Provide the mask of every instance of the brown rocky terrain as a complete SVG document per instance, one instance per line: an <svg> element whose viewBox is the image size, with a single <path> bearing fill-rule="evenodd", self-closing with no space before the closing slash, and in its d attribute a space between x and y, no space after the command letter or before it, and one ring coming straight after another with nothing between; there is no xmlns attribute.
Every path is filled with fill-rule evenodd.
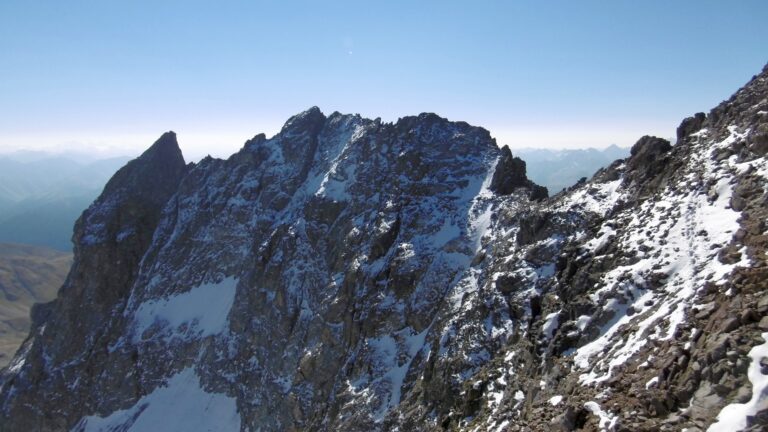
<svg viewBox="0 0 768 432"><path fill-rule="evenodd" d="M49 302L55 298L58 290L64 282L72 262L72 254L44 247L4 243L0 243L0 289L2 293L0 300L0 367L5 367L29 333L30 325L30 311L33 304Z"/></svg>

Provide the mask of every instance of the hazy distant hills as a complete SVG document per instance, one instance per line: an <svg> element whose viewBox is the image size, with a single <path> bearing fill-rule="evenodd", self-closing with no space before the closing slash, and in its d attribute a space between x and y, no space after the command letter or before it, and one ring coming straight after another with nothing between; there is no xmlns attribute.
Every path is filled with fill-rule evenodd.
<svg viewBox="0 0 768 432"><path fill-rule="evenodd" d="M30 323L29 312L33 304L52 300L65 278L72 262L72 254L44 247L0 243L0 367L4 367L27 335Z"/></svg>
<svg viewBox="0 0 768 432"><path fill-rule="evenodd" d="M0 242L22 243L46 246L66 251L72 248L70 239L74 222L84 209L98 196L107 180L122 166L128 161L129 157L120 157L94 161L65 155L57 155L27 152L0 156Z"/></svg>
<svg viewBox="0 0 768 432"><path fill-rule="evenodd" d="M528 148L512 150L514 154L524 160L527 165L527 176L536 183L548 188L551 196L574 184L582 177L590 178L597 170L606 166L616 160L628 157L630 149L612 145L604 149L600 150L592 148L586 149L544 149Z"/></svg>

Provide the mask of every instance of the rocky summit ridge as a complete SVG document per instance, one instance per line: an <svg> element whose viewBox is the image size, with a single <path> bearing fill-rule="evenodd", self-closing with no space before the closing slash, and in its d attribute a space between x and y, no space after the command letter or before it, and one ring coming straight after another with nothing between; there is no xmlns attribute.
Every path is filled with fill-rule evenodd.
<svg viewBox="0 0 768 432"><path fill-rule="evenodd" d="M336 113L327 116L314 107L289 119L274 138L258 134L227 160L206 158L195 164L185 164L173 133L164 134L147 152L121 169L75 225L75 262L56 300L33 309L33 331L2 376L0 430L82 431L401 430L540 431L563 430L763 430L768 422L765 363L768 359L767 235L768 69L708 114L698 114L682 122L675 145L656 137L642 137L627 157L553 197L525 176L525 163L497 145L487 130L427 113L391 123Z"/></svg>

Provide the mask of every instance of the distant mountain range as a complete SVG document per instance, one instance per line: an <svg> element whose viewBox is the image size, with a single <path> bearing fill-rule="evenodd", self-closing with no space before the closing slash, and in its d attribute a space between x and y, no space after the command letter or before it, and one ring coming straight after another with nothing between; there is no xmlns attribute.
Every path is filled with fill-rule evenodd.
<svg viewBox="0 0 768 432"><path fill-rule="evenodd" d="M606 167L616 160L629 157L630 149L626 147L619 147L614 144L604 149L552 149L526 148L513 150L514 154L526 162L528 177L537 184L547 187L550 194L554 195L564 189L573 185L581 178L591 178L597 170Z"/></svg>
<svg viewBox="0 0 768 432"><path fill-rule="evenodd" d="M0 242L23 243L50 247L64 251L72 250L71 237L74 223L81 213L98 195L106 182L118 169L131 158L119 157L101 160L91 160L65 155L57 155L34 152L23 152L14 154L0 155Z"/></svg>

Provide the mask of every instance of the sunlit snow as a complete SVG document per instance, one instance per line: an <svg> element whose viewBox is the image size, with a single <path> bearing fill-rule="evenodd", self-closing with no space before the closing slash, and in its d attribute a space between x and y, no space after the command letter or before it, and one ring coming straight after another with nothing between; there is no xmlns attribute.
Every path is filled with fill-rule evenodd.
<svg viewBox="0 0 768 432"><path fill-rule="evenodd" d="M731 404L724 407L717 417L717 421L708 428L708 432L735 432L743 430L747 427L747 417L755 415L758 411L763 410L768 406L768 374L763 374L761 364L764 358L768 358L768 331L761 334L765 342L752 348L749 353L751 361L747 374L752 387L752 398L747 402L742 404L738 403Z"/></svg>

